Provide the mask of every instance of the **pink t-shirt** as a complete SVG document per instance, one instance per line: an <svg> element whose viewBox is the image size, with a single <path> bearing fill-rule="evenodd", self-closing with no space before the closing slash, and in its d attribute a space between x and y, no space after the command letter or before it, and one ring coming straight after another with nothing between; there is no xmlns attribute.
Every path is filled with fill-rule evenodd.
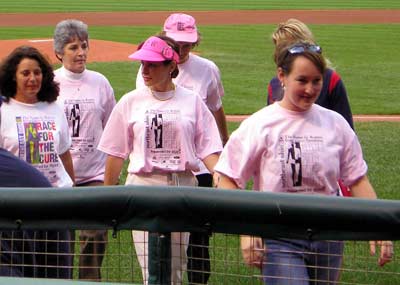
<svg viewBox="0 0 400 285"><path fill-rule="evenodd" d="M247 182L250 178L254 179L253 189L262 191L337 195L338 187L337 180L342 179L346 185L351 185L367 173L367 166L363 158L361 147L356 135L341 115L314 104L311 109L305 112L292 112L281 107L278 102L258 111L242 123L240 127L232 134L221 155L215 170L233 179L240 188L245 188Z"/></svg>
<svg viewBox="0 0 400 285"><path fill-rule="evenodd" d="M75 180L77 184L98 180L103 182L106 155L102 152L97 150L97 146L107 121L116 102L113 90L108 80L101 74L95 71L87 70L79 74L73 73L62 67L55 71L55 80L60 83L60 94L56 102L64 109L65 115L68 121L72 141L71 154L73 161L75 176Z"/></svg>
<svg viewBox="0 0 400 285"><path fill-rule="evenodd" d="M178 76L173 79L175 83L199 95L207 106L212 112L218 111L222 106L222 98L224 95L224 89L222 83L219 69L213 61L212 61L192 53L190 53L188 60L181 64L178 64L179 72ZM141 72L142 71L140 66L137 76L136 83L136 88L145 86ZM205 165L200 162L200 170L195 172L195 175L209 173Z"/></svg>
<svg viewBox="0 0 400 285"><path fill-rule="evenodd" d="M128 168L128 173L148 173L156 171L166 172L195 171L199 168L197 158L203 159L212 153L218 153L223 149L218 133L218 128L212 115L199 96L182 87L177 86L175 91L171 91L173 97L168 100L162 101L155 98L147 87L137 89L123 96L114 109L106 126L98 147L102 151L108 154L126 159L129 155L130 162Z"/></svg>

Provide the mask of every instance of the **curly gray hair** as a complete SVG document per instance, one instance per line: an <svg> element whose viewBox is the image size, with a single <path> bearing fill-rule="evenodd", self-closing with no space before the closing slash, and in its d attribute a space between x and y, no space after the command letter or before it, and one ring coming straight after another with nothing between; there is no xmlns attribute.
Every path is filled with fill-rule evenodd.
<svg viewBox="0 0 400 285"><path fill-rule="evenodd" d="M76 38L82 41L87 41L89 44L88 25L83 22L78 20L72 19L68 19L60 22L56 25L54 32L53 41L54 51L58 54L63 54L65 45L66 45Z"/></svg>

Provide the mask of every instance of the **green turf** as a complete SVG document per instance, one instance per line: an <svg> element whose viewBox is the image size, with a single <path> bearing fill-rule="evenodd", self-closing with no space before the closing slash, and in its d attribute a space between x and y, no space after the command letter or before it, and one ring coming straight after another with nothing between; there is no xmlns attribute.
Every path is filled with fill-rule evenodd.
<svg viewBox="0 0 400 285"><path fill-rule="evenodd" d="M326 55L342 77L347 89L352 109L354 114L396 114L400 113L398 94L398 72L400 68L400 51L398 47L398 36L400 32L400 24L383 24L381 25L310 25ZM269 38L274 26L270 25L230 25L228 26L204 26L200 27L203 37L203 41L197 50L204 56L215 61L221 70L226 95L223 101L226 114L250 114L264 106L266 99L266 87L269 80L275 73L275 69L272 59L272 45ZM105 74L111 81L118 99L128 91L134 88L137 67L137 63L127 62L123 63L94 63L87 66ZM91 38L133 43L138 43L159 30L158 26L131 27L121 26L105 27L90 26ZM51 37L54 27L45 27L11 28L0 28L0 38L5 39Z"/></svg>
<svg viewBox="0 0 400 285"><path fill-rule="evenodd" d="M400 123L394 122L371 122L369 123L356 123L356 131L359 137L362 146L366 161L369 167L369 177L379 197L383 199L391 199L400 200L400 194L398 185L399 181L400 166L399 165L400 157L399 153L396 149L400 146Z"/></svg>
<svg viewBox="0 0 400 285"><path fill-rule="evenodd" d="M302 1L292 0L283 1L277 0L221 0L217 1L213 0L193 0L189 1L175 0L134 0L120 0L116 1L104 0L43 0L39 1L35 0L2 0L0 6L0 12L64 12L87 11L173 11L204 10L260 10L301 9L371 9L400 8L400 1L392 0L383 0L379 1L371 0L354 0L350 1L346 0L306 0Z"/></svg>
<svg viewBox="0 0 400 285"><path fill-rule="evenodd" d="M341 76L347 89L352 109L354 114L396 114L400 112L399 105L393 102L399 102L397 94L399 89L397 75L400 68L400 61L394 60L400 56L397 37L400 32L400 25L313 25L311 26L325 53ZM275 69L272 59L272 45L269 38L270 34L273 29L272 25L239 25L235 26L206 26L201 28L204 39L198 49L201 54L215 61L220 68L226 93L223 101L226 114L250 114L264 106L266 100L266 87L270 78L275 74ZM144 30L134 27L111 28L113 40L117 40L137 43L148 36L157 31L157 27L149 27ZM119 72L115 72L105 64L97 64L97 67L107 75L117 88L121 86L119 82L129 76L136 77L136 64L132 63L134 71L129 75ZM107 35L101 27L93 27L94 38L108 39ZM130 71L129 67L122 64L123 70ZM122 93L116 92L118 97ZM117 70L120 65L115 65Z"/></svg>

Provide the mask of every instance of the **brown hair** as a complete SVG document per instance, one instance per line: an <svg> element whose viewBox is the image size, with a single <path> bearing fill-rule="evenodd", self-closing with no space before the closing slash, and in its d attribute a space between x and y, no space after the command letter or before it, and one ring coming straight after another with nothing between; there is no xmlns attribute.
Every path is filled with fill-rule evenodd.
<svg viewBox="0 0 400 285"><path fill-rule="evenodd" d="M35 48L30 46L21 46L16 48L5 58L0 67L0 93L5 97L5 101L7 101L11 98L15 97L17 89L17 84L15 79L17 68L20 63L23 59L28 58L37 61L40 67L43 76L40 90L37 95L38 101L47 102L55 102L59 94L59 84L54 81L54 76L53 69L46 57Z"/></svg>
<svg viewBox="0 0 400 285"><path fill-rule="evenodd" d="M171 38L164 35L157 35L156 37L160 38L161 39L167 43L178 55L180 51L179 46L176 41L175 41ZM171 74L171 78L175 78L178 76L179 72L178 65L176 65L176 67L172 73ZM171 60L166 60L162 62L164 65L168 65L173 61Z"/></svg>
<svg viewBox="0 0 400 285"><path fill-rule="evenodd" d="M293 43L282 42L278 44L275 50L274 58L277 68L281 68L286 75L291 73L295 59L300 56L302 56L310 60L317 68L323 75L326 69L326 63L325 59L321 53L310 50L309 47L314 45L313 43L302 41ZM295 46L303 46L305 51L301 52L295 53L290 53L289 50Z"/></svg>

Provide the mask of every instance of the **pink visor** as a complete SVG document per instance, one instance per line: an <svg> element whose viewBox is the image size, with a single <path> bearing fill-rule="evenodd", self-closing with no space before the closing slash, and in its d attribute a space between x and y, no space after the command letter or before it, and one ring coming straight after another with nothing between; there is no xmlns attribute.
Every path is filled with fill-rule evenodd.
<svg viewBox="0 0 400 285"><path fill-rule="evenodd" d="M179 56L177 52L164 41L158 37L152 36L146 40L142 46L139 46L139 49L129 56L128 58L135 60L155 62L160 62L168 60L173 60L179 63Z"/></svg>
<svg viewBox="0 0 400 285"><path fill-rule="evenodd" d="M163 30L165 31L166 36L170 37L176 41L181 42L195 43L198 39L198 33L194 18L190 15L179 13L174 13L169 16L165 21Z"/></svg>

